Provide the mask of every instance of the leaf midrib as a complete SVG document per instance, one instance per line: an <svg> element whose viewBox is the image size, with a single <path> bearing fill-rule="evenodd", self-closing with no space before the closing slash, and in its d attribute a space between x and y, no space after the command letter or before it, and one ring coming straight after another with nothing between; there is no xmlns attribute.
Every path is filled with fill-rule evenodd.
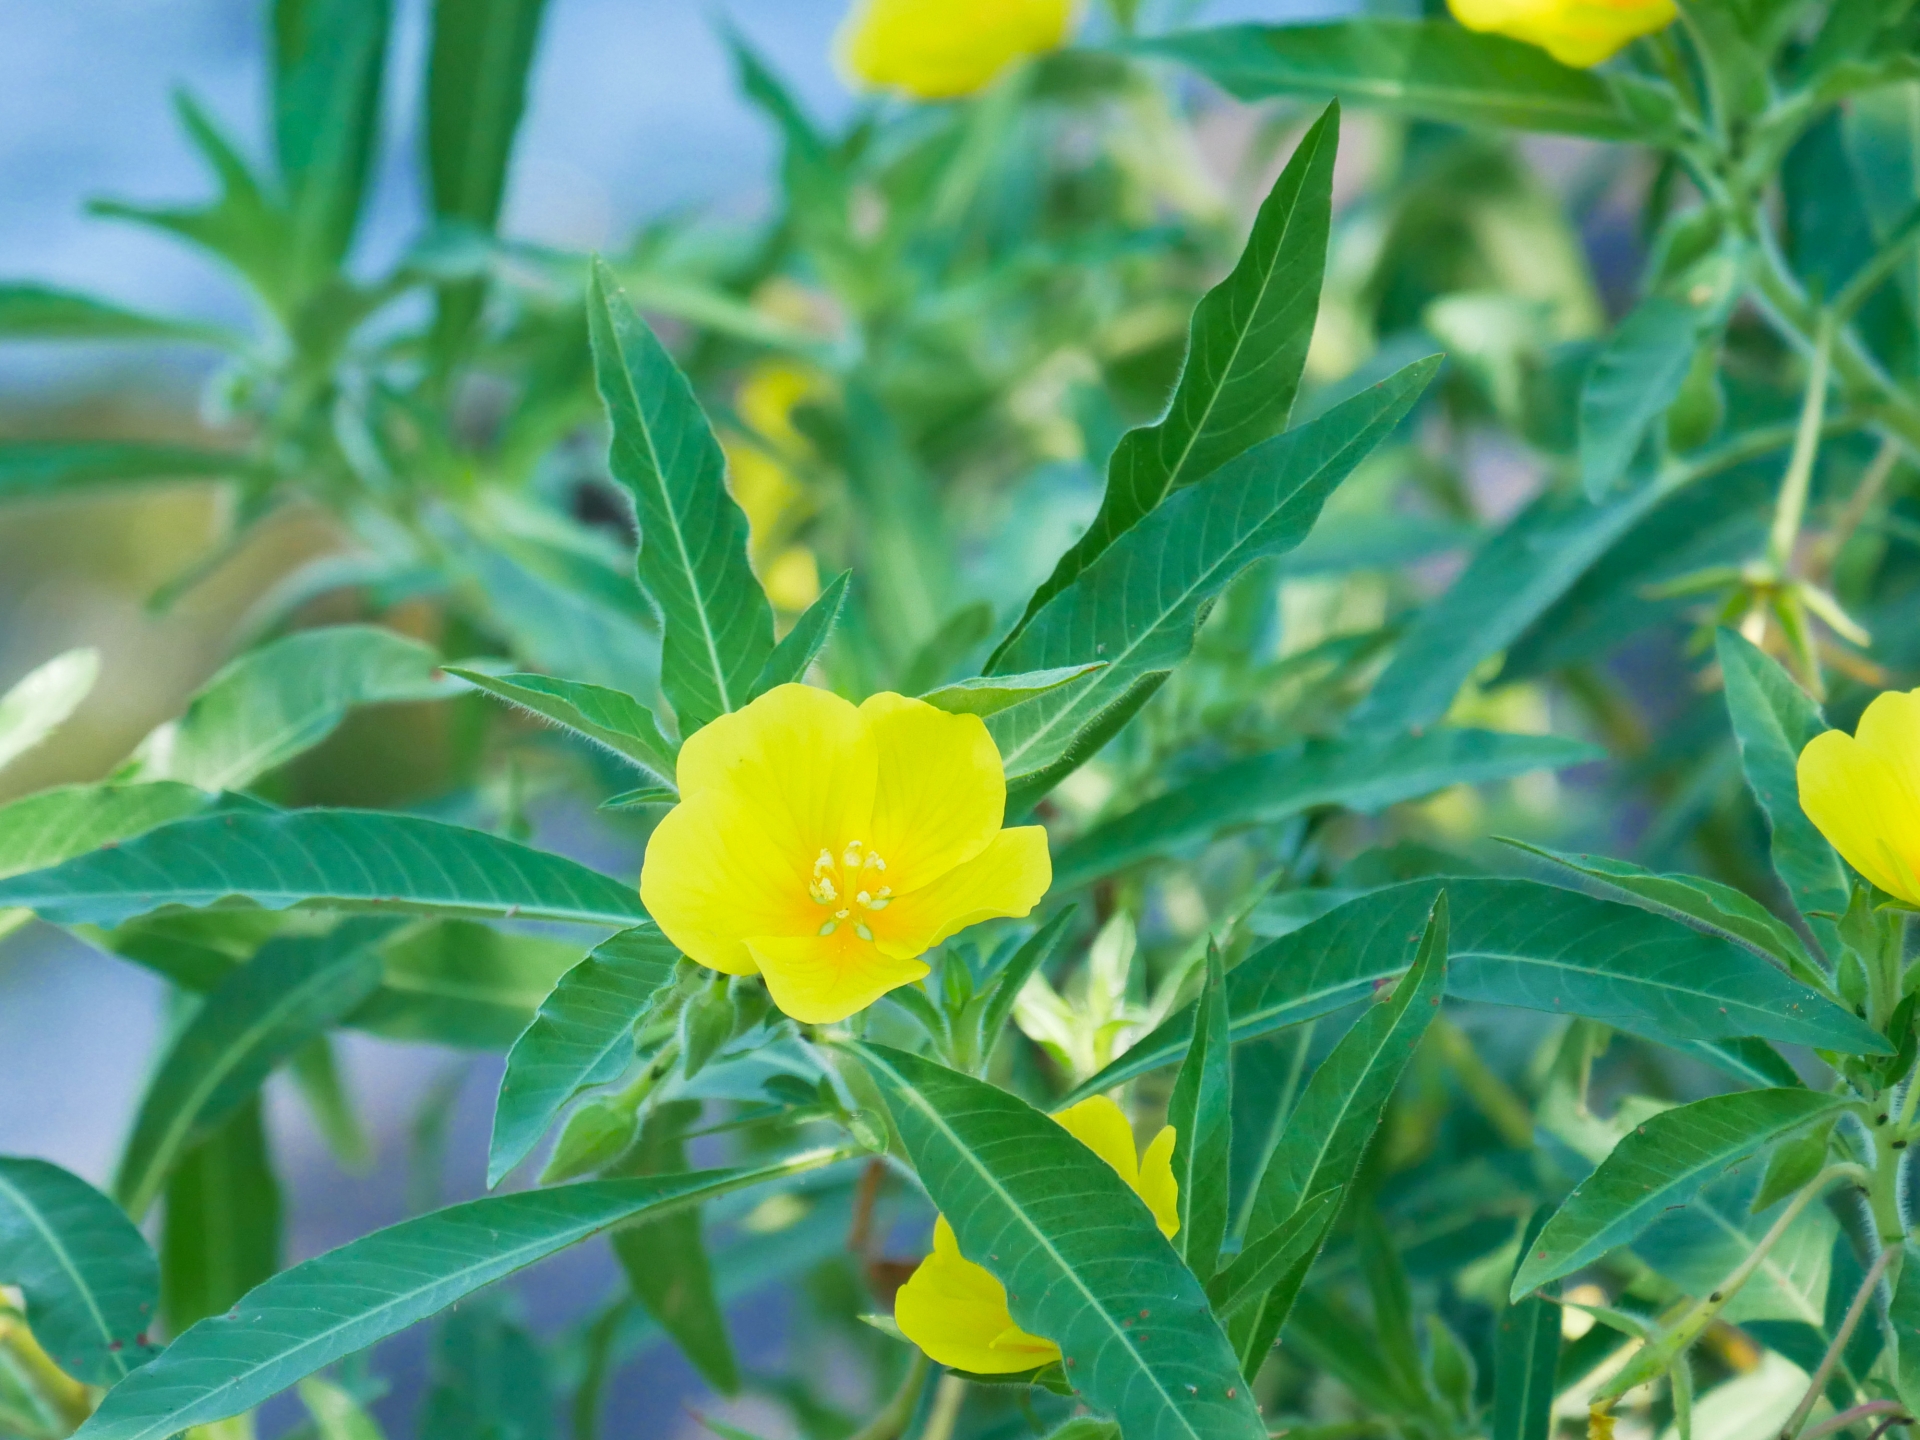
<svg viewBox="0 0 1920 1440"><path fill-rule="evenodd" d="M96 1300L93 1291L62 1240L48 1225L42 1216L39 1207L31 1202L4 1173L0 1173L0 1193L4 1193L37 1231L73 1284L75 1291L82 1297L100 1335L107 1355L124 1378L130 1370L121 1354L113 1348L115 1336Z"/></svg>

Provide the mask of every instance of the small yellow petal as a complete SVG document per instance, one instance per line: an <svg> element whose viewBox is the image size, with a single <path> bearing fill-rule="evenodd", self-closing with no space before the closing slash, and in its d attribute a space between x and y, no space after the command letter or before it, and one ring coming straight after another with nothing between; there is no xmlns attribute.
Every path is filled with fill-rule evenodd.
<svg viewBox="0 0 1920 1440"><path fill-rule="evenodd" d="M985 919L1026 916L1045 894L1051 883L1051 862L1044 827L1032 826L999 831L981 853L927 886L893 897L887 909L876 914L871 922L881 947L902 958L920 955L955 934Z"/></svg>
<svg viewBox="0 0 1920 1440"><path fill-rule="evenodd" d="M961 1257L949 1223L941 1216L935 1224L934 1250L896 1294L895 1318L903 1333L935 1361L952 1368L983 1374L1019 1373L1059 1360L1061 1352L1053 1343L1019 1329L1010 1316L1005 1289L989 1271Z"/></svg>
<svg viewBox="0 0 1920 1440"><path fill-rule="evenodd" d="M1053 1115L1053 1119L1118 1173L1131 1189L1138 1190L1139 1162L1131 1125L1122 1109L1108 1096L1096 1095Z"/></svg>
<svg viewBox="0 0 1920 1440"><path fill-rule="evenodd" d="M1180 1229L1177 1180L1171 1167L1178 1134L1173 1126L1165 1126L1154 1138L1140 1156L1138 1180L1135 1187L1152 1212L1163 1234L1171 1239Z"/></svg>
<svg viewBox="0 0 1920 1440"><path fill-rule="evenodd" d="M859 708L872 733L878 765L870 845L889 865L888 881L898 890L922 887L982 853L1001 827L1005 806L1004 766L996 746L980 716L948 713L917 699L884 692L867 699Z"/></svg>
<svg viewBox="0 0 1920 1440"><path fill-rule="evenodd" d="M1904 794L1899 775L1882 756L1837 729L1817 736L1802 751L1797 764L1798 789L1803 812L1856 871L1882 890L1914 904L1920 904L1920 878L1915 875L1914 859L1920 858L1920 815Z"/></svg>
<svg viewBox="0 0 1920 1440"><path fill-rule="evenodd" d="M1073 20L1073 0L904 0L859 0L843 26L838 44L844 64L856 79L872 86L897 89L922 100L949 99L978 92L1015 60L1056 48L1066 40Z"/></svg>
<svg viewBox="0 0 1920 1440"><path fill-rule="evenodd" d="M807 1025L841 1021L898 987L919 980L929 973L929 967L917 959L892 957L873 944L857 938L851 920L842 922L831 936L767 936L750 938L745 942L767 984L770 997L783 1013Z"/></svg>
<svg viewBox="0 0 1920 1440"><path fill-rule="evenodd" d="M1462 25L1474 30L1497 33L1544 48L1563 64L1584 68L1602 63L1635 38L1666 28L1678 15L1673 0L1448 0L1453 13Z"/></svg>

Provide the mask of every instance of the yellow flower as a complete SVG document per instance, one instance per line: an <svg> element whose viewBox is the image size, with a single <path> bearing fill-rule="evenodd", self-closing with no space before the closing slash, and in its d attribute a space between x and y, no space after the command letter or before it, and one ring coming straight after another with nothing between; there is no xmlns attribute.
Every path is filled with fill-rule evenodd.
<svg viewBox="0 0 1920 1440"><path fill-rule="evenodd" d="M816 375L792 364L772 362L755 366L744 379L736 396L736 409L758 437L757 441L731 435L722 438L728 466L728 485L749 523L749 559L775 609L793 615L805 610L820 593L818 563L812 549L791 539L814 509L792 466L811 451L808 442L792 421L793 409L822 389Z"/></svg>
<svg viewBox="0 0 1920 1440"><path fill-rule="evenodd" d="M1448 0L1454 16L1468 29L1505 35L1546 49L1554 58L1569 66L1592 67L1611 57L1633 39L1666 28L1677 16L1674 0Z"/></svg>
<svg viewBox="0 0 1920 1440"><path fill-rule="evenodd" d="M1004 1287L991 1273L961 1256L952 1229L943 1216L936 1219L933 1250L897 1294L895 1319L903 1333L939 1364L978 1374L1015 1373L1034 1369L1062 1358L1056 1343L1021 1330L1011 1319ZM1095 1096L1055 1115L1054 1119L1120 1174L1150 1208L1162 1233L1171 1238L1178 1230L1178 1189L1171 1164L1177 1132L1165 1126L1137 1157L1131 1127L1118 1105L1104 1096Z"/></svg>
<svg viewBox="0 0 1920 1440"><path fill-rule="evenodd" d="M859 0L842 26L839 43L846 68L859 80L872 87L898 89L920 100L949 99L977 93L1017 59L1055 49L1066 40L1073 20L1073 0Z"/></svg>
<svg viewBox="0 0 1920 1440"><path fill-rule="evenodd" d="M887 692L857 706L827 691L788 683L708 725L686 740L678 760L679 802L649 839L640 885L641 900L666 935L696 962L729 974L761 974L778 1008L805 1024L838 1021L929 972L920 955L980 920L1027 915L1052 883L1050 859L1043 827L1004 828L1004 764L982 720Z"/></svg>
<svg viewBox="0 0 1920 1440"><path fill-rule="evenodd" d="M1868 705L1853 737L1834 729L1815 737L1800 753L1797 769L1801 808L1852 867L1885 893L1920 907L1920 692L1884 692Z"/></svg>

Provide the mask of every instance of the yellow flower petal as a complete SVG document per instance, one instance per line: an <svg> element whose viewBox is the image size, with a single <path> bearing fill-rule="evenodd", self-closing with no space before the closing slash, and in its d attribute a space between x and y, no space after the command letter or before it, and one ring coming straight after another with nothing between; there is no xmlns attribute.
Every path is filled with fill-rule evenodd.
<svg viewBox="0 0 1920 1440"><path fill-rule="evenodd" d="M976 93L1016 59L1057 48L1067 37L1073 18L1073 0L906 0L860 0L843 26L838 44L846 66L858 80L875 87L894 88L923 100L947 99Z"/></svg>
<svg viewBox="0 0 1920 1440"><path fill-rule="evenodd" d="M1905 790L1900 774L1878 753L1836 729L1815 737L1802 751L1796 766L1801 809L1853 868L1882 891L1920 906L1920 878L1915 872L1920 855L1920 811Z"/></svg>
<svg viewBox="0 0 1920 1440"><path fill-rule="evenodd" d="M1171 1239L1179 1230L1178 1184L1171 1165L1178 1135L1174 1127L1166 1125L1154 1138L1140 1157L1138 1179L1134 1187L1151 1210L1163 1234Z"/></svg>
<svg viewBox="0 0 1920 1440"><path fill-rule="evenodd" d="M902 958L920 954L971 925L987 919L1028 915L1051 885L1051 864L1044 827L1032 826L999 831L979 855L926 886L895 898L870 921L881 948Z"/></svg>
<svg viewBox="0 0 1920 1440"><path fill-rule="evenodd" d="M1602 63L1633 39L1666 28L1677 16L1674 0L1448 0L1452 11L1459 23L1473 30L1497 33L1544 48L1563 64L1584 68Z"/></svg>
<svg viewBox="0 0 1920 1440"><path fill-rule="evenodd" d="M1125 1114L1113 1100L1103 1095L1096 1095L1052 1116L1054 1120L1117 1172L1130 1188L1138 1190L1139 1162L1131 1125Z"/></svg>
<svg viewBox="0 0 1920 1440"><path fill-rule="evenodd" d="M889 864L888 878L896 891L919 889L982 853L1001 827L1005 805L1004 767L996 746L980 716L948 713L922 701L888 693L871 696L859 708L873 735L878 767L870 845Z"/></svg>
<svg viewBox="0 0 1920 1440"><path fill-rule="evenodd" d="M865 834L871 819L876 770L875 754L869 728L856 706L829 691L799 684L780 685L741 709L714 721L685 741L677 763L677 782L684 801L695 801L711 793L725 793L752 807L772 843L792 852L792 863L805 873L820 849L837 847Z"/></svg>
<svg viewBox="0 0 1920 1440"><path fill-rule="evenodd" d="M1010 1316L1004 1286L984 1268L962 1258L949 1223L943 1217L936 1220L933 1251L896 1294L895 1318L902 1331L934 1361L952 1368L983 1374L1019 1373L1059 1360L1061 1353L1057 1345L1018 1329Z"/></svg>
<svg viewBox="0 0 1920 1440"><path fill-rule="evenodd" d="M843 923L830 935L752 937L746 942L776 1006L787 1015L806 1024L832 1023L847 1018L895 988L918 980L929 973L929 967L916 958L891 956L877 946L858 937L851 923Z"/></svg>
<svg viewBox="0 0 1920 1440"><path fill-rule="evenodd" d="M734 796L722 793L683 803L671 810L649 837L639 891L646 910L676 947L699 963L728 974L754 974L758 967L743 943L750 934L797 932L820 923L807 912L804 881L796 878L788 854L767 842L754 813Z"/></svg>
<svg viewBox="0 0 1920 1440"><path fill-rule="evenodd" d="M1875 698L1862 714L1855 733L1857 743L1874 754L1896 774L1903 809L1920 806L1920 692L1885 692Z"/></svg>

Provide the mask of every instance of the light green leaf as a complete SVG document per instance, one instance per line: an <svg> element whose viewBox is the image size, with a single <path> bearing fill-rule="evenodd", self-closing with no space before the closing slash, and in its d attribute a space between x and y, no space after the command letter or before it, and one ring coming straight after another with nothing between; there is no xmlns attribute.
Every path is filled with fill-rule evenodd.
<svg viewBox="0 0 1920 1440"><path fill-rule="evenodd" d="M162 1311L168 1331L176 1336L207 1316L225 1315L244 1294L273 1275L280 1267L282 1210L280 1188L271 1163L259 1096L248 1098L228 1119L181 1158L167 1187L162 1242Z"/></svg>
<svg viewBox="0 0 1920 1440"><path fill-rule="evenodd" d="M685 738L717 716L744 705L773 648L771 609L747 561L747 521L725 488L723 455L684 375L624 298L608 266L596 260L587 304L597 383L612 425L611 471L634 497L641 533L638 580L661 612L663 631L661 683Z"/></svg>
<svg viewBox="0 0 1920 1440"><path fill-rule="evenodd" d="M1336 104L1306 132L1257 214L1249 239L1233 271L1204 297L1193 314L1185 366L1165 417L1124 437L1109 463L1106 492L1095 520L1030 599L1020 621L996 649L987 670L1004 672L1011 667L1001 663L1022 633L1054 597L1066 589L1119 538L1176 491L1199 481L1286 428L1317 314L1330 225L1332 173L1339 129Z"/></svg>
<svg viewBox="0 0 1920 1440"><path fill-rule="evenodd" d="M68 1375L89 1385L114 1385L159 1351L147 1334L154 1325L159 1285L159 1267L143 1236L114 1203L74 1175L42 1160L0 1156L0 1282L23 1291L29 1324L41 1348Z"/></svg>
<svg viewBox="0 0 1920 1440"><path fill-rule="evenodd" d="M1691 366L1707 322L1698 309L1660 292L1648 296L1623 318L1592 361L1581 390L1578 416L1581 480L1589 500L1600 503L1627 472L1648 431L1674 401Z"/></svg>
<svg viewBox="0 0 1920 1440"><path fill-rule="evenodd" d="M189 1146L219 1126L256 1092L271 1071L356 1008L380 984L381 966L375 947L392 926L388 921L351 919L324 936L287 936L269 942L251 961L232 970L174 1039L144 1095L114 1183L114 1196L131 1215L139 1219L159 1196L176 1161Z"/></svg>
<svg viewBox="0 0 1920 1440"><path fill-rule="evenodd" d="M1448 993L1456 998L1585 1016L1670 1044L1754 1036L1852 1053L1889 1053L1887 1041L1851 1013L1795 981L1748 949L1645 910L1525 879L1453 878L1405 882L1363 894L1255 952L1228 974L1228 1006L1236 1044L1367 999L1374 985L1407 968L1426 912L1442 886L1449 894L1451 925ZM1192 1032L1192 1007L1176 1014L1068 1098L1099 1092L1180 1058Z"/></svg>
<svg viewBox="0 0 1920 1440"><path fill-rule="evenodd" d="M461 667L448 667L446 672L505 702L538 715L587 738L647 771L669 786L675 774L674 748L661 734L653 714L630 695L605 687L533 674L490 675Z"/></svg>
<svg viewBox="0 0 1920 1440"><path fill-rule="evenodd" d="M1828 728L1819 709L1775 661L1733 631L1721 628L1717 637L1717 652L1725 682L1727 703L1748 783L1770 827L1772 864L1824 950L1836 958L1841 951L1834 920L1848 908L1850 889L1840 858L1799 806L1796 760L1807 743Z"/></svg>
<svg viewBox="0 0 1920 1440"><path fill-rule="evenodd" d="M1545 493L1486 541L1447 592L1428 604L1401 636L1393 658L1350 721L1354 728L1384 735L1425 728L1442 720L1462 685L1484 661L1508 647L1593 564L1655 505L1661 492L1647 485L1597 506L1578 496Z"/></svg>
<svg viewBox="0 0 1920 1440"><path fill-rule="evenodd" d="M305 907L381 913L547 920L623 929L646 917L633 888L569 860L481 832L418 817L375 812L312 810L287 813L234 813L179 820L116 847L83 855L55 867L0 881L0 908L21 906L57 923L114 924L164 907L250 904L271 910Z"/></svg>
<svg viewBox="0 0 1920 1440"><path fill-rule="evenodd" d="M1637 128L1602 76L1561 65L1538 47L1496 35L1471 32L1451 21L1372 18L1303 25L1239 25L1184 32L1140 42L1138 48L1190 65L1238 98L1255 101L1281 95L1330 96L1428 119L1612 139L1634 138Z"/></svg>
<svg viewBox="0 0 1920 1440"><path fill-rule="evenodd" d="M215 802L213 797L193 787L172 782L140 784L72 785L45 790L0 807L0 878L47 867L200 812Z"/></svg>
<svg viewBox="0 0 1920 1440"><path fill-rule="evenodd" d="M564 1106L584 1088L613 1081L633 1062L635 1027L672 983L679 955L677 949L649 922L611 937L568 971L540 1006L539 1013L509 1051L494 1116L487 1180L490 1190L529 1154Z"/></svg>
<svg viewBox="0 0 1920 1440"><path fill-rule="evenodd" d="M106 441L0 442L0 501L46 497L85 487L250 477L257 467L243 454L169 445Z"/></svg>
<svg viewBox="0 0 1920 1440"><path fill-rule="evenodd" d="M844 607L852 572L844 571L832 580L774 648L751 688L750 697L754 699L781 684L800 683L828 641Z"/></svg>
<svg viewBox="0 0 1920 1440"><path fill-rule="evenodd" d="M1708 1098L1662 1112L1639 1124L1562 1204L1526 1253L1509 1290L1515 1301L1542 1285L1585 1267L1615 1248L1627 1244L1672 1207L1685 1204L1695 1192L1765 1146L1842 1107L1845 1099L1799 1088L1743 1091Z"/></svg>
<svg viewBox="0 0 1920 1440"><path fill-rule="evenodd" d="M1207 478L1176 493L1138 522L1041 610L992 668L1007 675L1105 661L1108 666L1083 683L1055 690L996 714L989 721L1009 774L1009 812L1017 814L1107 741L1192 649L1197 622L1209 604L1250 562L1296 546L1310 529L1328 495L1389 434L1419 398L1439 361L1419 361L1314 420L1254 447Z"/></svg>
<svg viewBox="0 0 1920 1440"><path fill-rule="evenodd" d="M927 703L950 713L988 716L1061 688L1105 668L1105 662L1092 662L1024 674L975 677L949 684L923 694L920 698Z"/></svg>
<svg viewBox="0 0 1920 1440"><path fill-rule="evenodd" d="M1168 1107L1167 1122L1177 1131L1172 1167L1178 1190L1179 1227L1174 1242L1191 1271L1204 1279L1213 1275L1228 1222L1229 1149L1231 1133L1231 1063L1223 965L1217 946L1209 942L1206 958L1206 981L1198 1003L1199 1026L1179 1072Z"/></svg>
<svg viewBox="0 0 1920 1440"><path fill-rule="evenodd" d="M1111 1415L1128 1435L1147 1440L1264 1436L1265 1431L1198 1283L1158 1229L1151 1213L1118 1174L1047 1116L989 1084L889 1047L863 1044L857 1051L885 1098L913 1164L935 1205L953 1226L962 1253L1003 1282L1015 1324L1060 1345L1069 1381L1087 1404Z"/></svg>
<svg viewBox="0 0 1920 1440"><path fill-rule="evenodd" d="M1336 805L1366 814L1458 784L1484 783L1543 769L1557 769L1601 759L1603 752L1583 743L1547 736L1518 735L1476 730L1436 730L1421 735L1378 738L1311 740L1226 765L1103 823L1065 846L1055 857L1054 882L1057 890L1083 884L1143 859L1174 851L1242 825L1269 824L1313 808Z"/></svg>
<svg viewBox="0 0 1920 1440"><path fill-rule="evenodd" d="M167 1440L182 1430L248 1410L325 1366L397 1332L495 1281L631 1218L651 1215L834 1162L852 1151L816 1151L756 1168L595 1182L479 1199L400 1223L294 1267L254 1290L232 1312L205 1320L177 1339L160 1360L113 1390L77 1435L85 1440Z"/></svg>
<svg viewBox="0 0 1920 1440"><path fill-rule="evenodd" d="M67 340L90 341L131 340L184 341L237 348L240 338L217 328L133 311L89 295L35 285L0 283L0 340Z"/></svg>
<svg viewBox="0 0 1920 1440"><path fill-rule="evenodd" d="M99 671L99 653L96 649L86 648L67 651L34 669L0 697L0 770L41 743L69 718L94 687Z"/></svg>
<svg viewBox="0 0 1920 1440"><path fill-rule="evenodd" d="M346 1390L320 1378L311 1377L300 1382L298 1389L300 1397L313 1421L318 1440L385 1440L384 1432Z"/></svg>
<svg viewBox="0 0 1920 1440"><path fill-rule="evenodd" d="M383 986L347 1020L347 1025L389 1038L505 1052L532 1022L541 1003L580 957L579 945L550 935L507 932L475 921L449 920L425 924L402 933L385 947Z"/></svg>
<svg viewBox="0 0 1920 1440"><path fill-rule="evenodd" d="M992 1059L993 1050L1008 1027L1007 1023L1027 982L1053 954L1076 914L1078 906L1069 904L1025 941L996 976L981 997L977 1032L974 1038L974 1052L983 1067Z"/></svg>
<svg viewBox="0 0 1920 1440"><path fill-rule="evenodd" d="M1251 1302L1264 1301L1275 1287L1318 1254L1340 1210L1346 1189L1336 1186L1309 1197L1277 1226L1246 1247L1208 1283L1208 1292L1216 1313L1224 1323L1240 1314Z"/></svg>
<svg viewBox="0 0 1920 1440"><path fill-rule="evenodd" d="M153 732L137 751L131 779L183 781L205 790L240 789L322 742L356 705L440 699L455 689L438 673L436 656L428 647L383 628L354 625L297 632L235 659L199 690L182 717Z"/></svg>

